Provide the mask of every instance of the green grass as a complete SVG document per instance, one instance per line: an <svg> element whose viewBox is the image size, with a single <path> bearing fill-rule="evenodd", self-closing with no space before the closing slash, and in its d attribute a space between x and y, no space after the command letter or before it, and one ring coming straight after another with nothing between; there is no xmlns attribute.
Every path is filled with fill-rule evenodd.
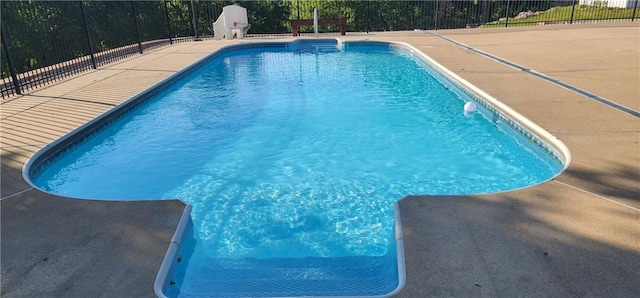
<svg viewBox="0 0 640 298"><path fill-rule="evenodd" d="M625 19L631 19L634 8L611 8L594 6L578 5L574 8L573 21L590 20ZM508 22L508 26L529 26L544 22L569 22L571 19L572 6L561 6L551 8L539 14L540 15L519 19L509 18ZM482 25L481 28L504 27L506 22L505 20ZM636 19L640 13L640 8L636 13Z"/></svg>

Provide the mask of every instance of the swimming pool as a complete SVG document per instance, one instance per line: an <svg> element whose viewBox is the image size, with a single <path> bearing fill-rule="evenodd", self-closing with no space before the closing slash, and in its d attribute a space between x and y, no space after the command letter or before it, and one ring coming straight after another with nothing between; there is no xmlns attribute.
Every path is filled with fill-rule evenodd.
<svg viewBox="0 0 640 298"><path fill-rule="evenodd" d="M163 293L174 296L197 295L212 289L227 296L380 295L390 294L401 286L397 227L394 223L393 202L409 194L462 194L504 191L529 186L552 178L568 163L560 147L544 132L522 119L505 116L507 107L479 98L476 92L451 80L453 74L433 69L419 53L404 45L373 42L341 42L337 40L300 41L292 43L262 43L230 47L205 59L196 67L154 90L154 94L131 102L125 110L85 130L82 137L70 138L34 158L24 170L37 187L56 194L80 198L117 199L181 198L193 207L180 235L175 238L181 249L174 255L181 261L173 266ZM461 111L465 101L477 102L479 112L466 116ZM202 276L216 275L217 281L202 281ZM278 276L281 280L268 280L267 276Z"/></svg>

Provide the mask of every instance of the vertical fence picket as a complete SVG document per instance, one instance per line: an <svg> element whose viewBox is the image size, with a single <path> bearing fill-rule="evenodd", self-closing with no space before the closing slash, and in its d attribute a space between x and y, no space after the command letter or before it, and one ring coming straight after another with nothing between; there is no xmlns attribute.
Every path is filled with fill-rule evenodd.
<svg viewBox="0 0 640 298"><path fill-rule="evenodd" d="M365 4L365 21L366 33L369 33L370 29L369 17L370 13L370 3L368 0Z"/></svg>
<svg viewBox="0 0 640 298"><path fill-rule="evenodd" d="M90 57L93 69L97 69L97 65L95 60L93 47L92 45L88 23L87 19L85 6L83 1L80 1L80 4L83 22L85 33L86 35L87 45L90 55Z"/></svg>
<svg viewBox="0 0 640 298"><path fill-rule="evenodd" d="M570 24L573 24L575 10L576 2L578 1L573 1L572 6L570 20Z"/></svg>
<svg viewBox="0 0 640 298"><path fill-rule="evenodd" d="M165 14L166 18L167 32L170 44L173 44L173 40L171 28L170 19L167 3L167 1L165 0L163 0Z"/></svg>
<svg viewBox="0 0 640 298"><path fill-rule="evenodd" d="M10 42L6 33L4 25L0 25L0 32L2 40L3 49L6 57L6 61L13 81L14 89L16 94L22 94L21 85L17 75L16 70L13 63L10 48Z"/></svg>
<svg viewBox="0 0 640 298"><path fill-rule="evenodd" d="M509 7L510 1L507 1L506 5L505 20L505 27L508 27L509 19Z"/></svg>
<svg viewBox="0 0 640 298"><path fill-rule="evenodd" d="M197 20L196 19L197 17L194 5L193 0L191 0L190 3L190 11L192 18L192 23L193 33L195 38L199 38L198 37Z"/></svg>
<svg viewBox="0 0 640 298"><path fill-rule="evenodd" d="M136 36L138 46L138 50L140 54L143 54L142 42L141 39L140 32L137 19L137 14L135 8L135 3L134 1L130 1L131 6L131 10Z"/></svg>
<svg viewBox="0 0 640 298"><path fill-rule="evenodd" d="M434 24L435 28L433 29L438 30L439 24L439 0L436 0L435 13L435 22Z"/></svg>

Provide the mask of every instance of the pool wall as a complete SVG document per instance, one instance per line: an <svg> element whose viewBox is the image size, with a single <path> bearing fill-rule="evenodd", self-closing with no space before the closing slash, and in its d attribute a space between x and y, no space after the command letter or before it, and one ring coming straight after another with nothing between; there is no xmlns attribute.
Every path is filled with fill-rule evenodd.
<svg viewBox="0 0 640 298"><path fill-rule="evenodd" d="M154 293L159 297L168 297L165 293L169 292L171 285L172 277L178 264L181 260L180 256L182 251L180 249L182 244L185 243L187 238L191 233L193 225L192 219L190 214L192 208L190 205L186 205L174 234L171 240L168 248L155 280L154 283Z"/></svg>

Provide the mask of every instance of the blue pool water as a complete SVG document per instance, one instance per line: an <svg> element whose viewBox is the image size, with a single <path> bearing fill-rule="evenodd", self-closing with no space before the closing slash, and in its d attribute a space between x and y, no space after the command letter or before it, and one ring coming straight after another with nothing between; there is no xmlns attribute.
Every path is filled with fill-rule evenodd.
<svg viewBox="0 0 640 298"><path fill-rule="evenodd" d="M226 284L225 296L296 295L378 295L393 287L375 279L384 276L372 263L389 263L389 255L393 250L393 202L410 194L473 194L505 191L529 186L549 179L561 170L561 166L506 127L498 124L483 110L467 117L462 112L465 101L428 73L426 65L408 52L387 47L353 45L344 50L311 48L290 49L281 47L233 50L219 55L41 168L31 178L33 183L43 190L65 196L106 200L181 199L192 205L193 230L186 260L175 277L173 295L186 296L203 291L211 291L212 285L200 286L203 274L221 279L254 274L252 286L234 294L230 289L241 287L233 283ZM354 277L370 274L369 284L339 292L326 276L348 275ZM298 278L289 288L261 281L273 274ZM314 270L295 268L291 259L313 265ZM342 271L326 269L349 263L354 265ZM279 268L276 273L266 270L274 266Z"/></svg>

